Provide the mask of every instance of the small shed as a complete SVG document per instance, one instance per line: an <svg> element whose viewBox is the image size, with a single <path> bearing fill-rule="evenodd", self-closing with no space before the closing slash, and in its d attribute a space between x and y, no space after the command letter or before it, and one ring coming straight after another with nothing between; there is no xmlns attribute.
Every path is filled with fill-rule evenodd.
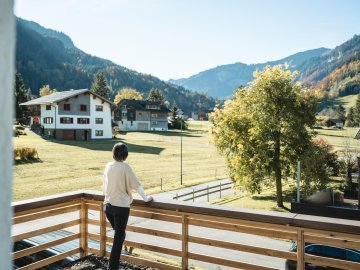
<svg viewBox="0 0 360 270"><path fill-rule="evenodd" d="M328 119L326 122L326 124L328 127L335 126L338 128L343 128L344 126L344 121L340 119L336 118L332 118L334 119Z"/></svg>

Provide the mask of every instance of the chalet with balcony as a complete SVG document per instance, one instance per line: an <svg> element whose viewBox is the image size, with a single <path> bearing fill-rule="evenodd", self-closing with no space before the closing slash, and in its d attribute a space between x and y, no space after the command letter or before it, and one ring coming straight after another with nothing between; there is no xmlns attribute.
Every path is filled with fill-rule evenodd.
<svg viewBox="0 0 360 270"><path fill-rule="evenodd" d="M60 140L79 140L102 139L112 138L112 125L111 112L113 103L87 89L74 90L58 92L45 96L20 104L23 106L28 106L31 125L41 127L41 132L46 135L53 137Z"/></svg>
<svg viewBox="0 0 360 270"><path fill-rule="evenodd" d="M120 130L129 131L168 131L168 123L167 119L170 112L170 110L159 102L155 102L143 100L130 100L126 99L122 100L118 106L116 114L115 119L118 123Z"/></svg>

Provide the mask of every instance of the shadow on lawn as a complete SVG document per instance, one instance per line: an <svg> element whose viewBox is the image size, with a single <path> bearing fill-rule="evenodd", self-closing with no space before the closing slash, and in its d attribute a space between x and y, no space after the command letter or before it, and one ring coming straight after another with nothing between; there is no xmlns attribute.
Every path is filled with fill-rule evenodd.
<svg viewBox="0 0 360 270"><path fill-rule="evenodd" d="M122 142L123 142L123 140L117 139L109 139L105 140L101 140L83 141L57 141L55 140L52 142L60 144L73 146L77 147L81 147L87 149L97 151L109 151L111 152L113 147L115 143ZM132 144L124 142L128 147L130 153L133 153L152 154L158 155L165 149L160 147L155 147L147 145L142 145Z"/></svg>
<svg viewBox="0 0 360 270"><path fill-rule="evenodd" d="M20 160L18 159L14 161L14 164L17 165L29 164L36 163L42 163L43 161L39 158L30 158L32 159Z"/></svg>
<svg viewBox="0 0 360 270"><path fill-rule="evenodd" d="M168 137L179 137L179 139L181 135L181 131L179 130L173 130L171 131L157 131L159 132L153 131L136 131L137 133L141 133L154 135L158 135ZM183 130L182 135L184 137L199 137L203 136L198 132L200 131L190 130L192 131L187 130ZM123 132L122 134L124 134ZM126 133L125 134L126 136Z"/></svg>

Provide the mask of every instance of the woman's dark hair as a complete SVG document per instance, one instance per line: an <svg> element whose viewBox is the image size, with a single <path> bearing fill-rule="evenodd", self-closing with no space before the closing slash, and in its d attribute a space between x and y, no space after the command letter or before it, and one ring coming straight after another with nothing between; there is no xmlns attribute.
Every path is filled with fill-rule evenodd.
<svg viewBox="0 0 360 270"><path fill-rule="evenodd" d="M113 148L112 153L113 151L113 159L116 161L125 161L128 156L128 149L126 145L127 144L121 143L116 143Z"/></svg>

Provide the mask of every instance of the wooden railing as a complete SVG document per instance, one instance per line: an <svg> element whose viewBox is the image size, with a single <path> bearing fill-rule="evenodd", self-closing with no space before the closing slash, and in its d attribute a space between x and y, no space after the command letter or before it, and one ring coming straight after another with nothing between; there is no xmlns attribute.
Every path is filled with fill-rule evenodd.
<svg viewBox="0 0 360 270"><path fill-rule="evenodd" d="M131 216L155 220L167 224L166 229L158 229L165 226L156 226L156 228L147 228L132 224L127 226L127 232L132 232L162 239L163 245L147 243L143 241L126 241L125 245L139 249L164 254L164 257L171 255L179 258L177 265L142 258L124 254L121 258L132 263L145 265L161 269L188 269L190 260L241 269L278 269L267 265L253 264L246 261L240 256L237 260L196 252L190 247L194 244L244 252L296 261L298 269L304 269L305 263L309 263L324 266L330 266L350 270L360 269L360 263L304 254L304 248L305 242L338 246L360 250L360 221L355 221L275 212L233 208L220 206L206 206L174 201L155 201L147 204L139 200L134 200L131 210ZM36 269L75 254L80 254L81 257L91 254L96 254L102 256L109 256L105 246L112 243L112 236L106 232L110 230L110 225L106 220L102 207L103 196L93 192L76 192L13 204L14 214L13 222L15 227L22 223L31 222L45 218L60 216L62 221L56 224L37 227L31 227L30 231L13 234L13 242L24 239L71 227L78 230L69 236L13 253L14 260L60 244L79 239L79 246L66 252L34 263L20 269ZM255 246L234 241L225 241L216 236L216 232L212 237L193 234L192 228L215 229L232 234L241 233L272 238L297 241L297 252L278 250L262 246ZM166 238L179 243L179 248L166 247ZM88 246L89 239L95 240L100 243L98 248ZM76 215L66 214L72 212Z"/></svg>

